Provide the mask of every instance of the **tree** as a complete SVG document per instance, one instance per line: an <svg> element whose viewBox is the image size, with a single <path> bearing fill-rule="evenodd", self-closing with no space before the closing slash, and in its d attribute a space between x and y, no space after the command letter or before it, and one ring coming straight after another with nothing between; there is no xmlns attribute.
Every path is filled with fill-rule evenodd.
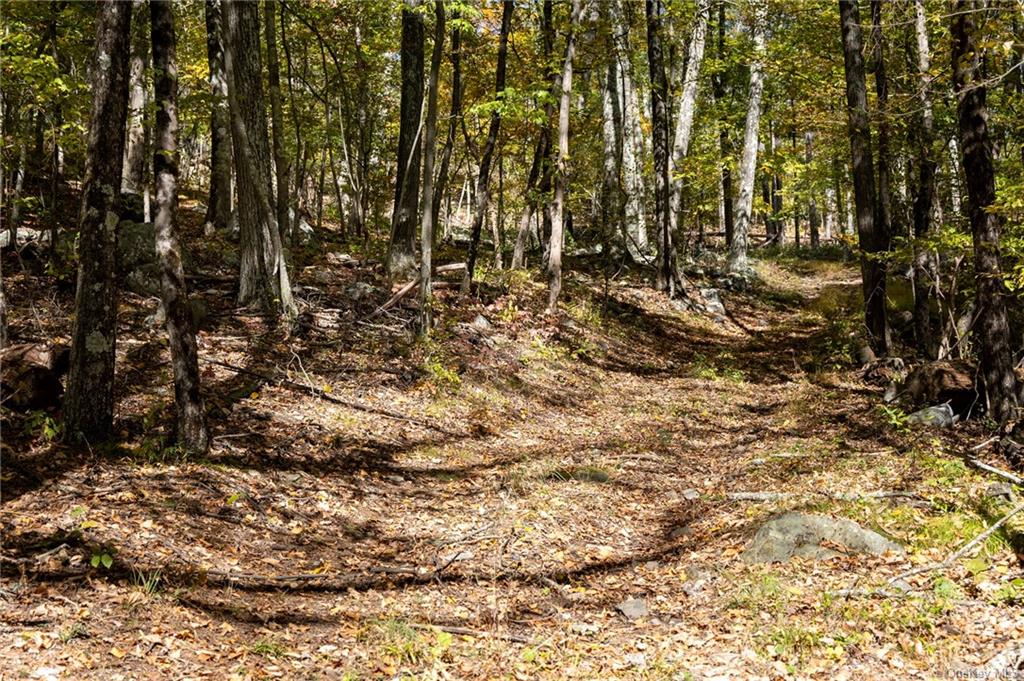
<svg viewBox="0 0 1024 681"><path fill-rule="evenodd" d="M872 67L875 78L878 127L878 152L876 218L876 230L884 241L888 243L893 232L892 165L890 146L890 130L888 104L888 81L886 73L884 53L885 43L882 27L882 0L871 0L872 32Z"/></svg>
<svg viewBox="0 0 1024 681"><path fill-rule="evenodd" d="M431 305L431 284L432 250L434 236L435 214L433 208L434 180L433 176L436 147L438 83L444 46L445 28L445 10L443 0L435 0L435 30L428 89L422 205L420 285L420 335L425 338L429 333L432 324Z"/></svg>
<svg viewBox="0 0 1024 681"><path fill-rule="evenodd" d="M211 140L210 181L209 195L205 220L206 225L215 230L221 231L226 229L232 216L231 193L232 160L227 77L225 69L225 58L223 42L222 0L208 0L204 3L205 15L207 54L210 87L212 96L210 119Z"/></svg>
<svg viewBox="0 0 1024 681"><path fill-rule="evenodd" d="M933 358L938 355L938 344L929 308L931 285L937 274L936 255L920 244L920 240L930 232L934 213L935 181L937 164L935 148L934 119L930 95L931 79L930 49L925 16L924 0L914 0L914 23L916 40L920 113L917 129L917 164L918 172L913 202L913 235L916 241L914 260L914 306L913 315L915 339L918 350Z"/></svg>
<svg viewBox="0 0 1024 681"><path fill-rule="evenodd" d="M763 62L765 50L765 33L766 11L765 0L754 0L751 32L755 51L750 68L750 81L743 147L739 170L739 192L734 211L734 224L729 256L729 269L733 272L743 274L749 271L748 254L748 245L753 199L763 85Z"/></svg>
<svg viewBox="0 0 1024 681"><path fill-rule="evenodd" d="M857 227L859 244L862 251L861 262L863 295L865 302L865 319L870 345L878 356L887 354L890 343L886 309L886 267L881 257L888 249L887 237L876 223L876 205L875 180L872 156L859 9L856 0L839 0L846 83L846 93Z"/></svg>
<svg viewBox="0 0 1024 681"><path fill-rule="evenodd" d="M283 147L284 127L282 109L279 59L276 35L276 9L279 3L275 0L264 0L264 21L267 63L268 92L271 106L272 142L276 184L275 203L278 228L282 233L290 233L288 166Z"/></svg>
<svg viewBox="0 0 1024 681"><path fill-rule="evenodd" d="M577 37L576 33L582 9L580 0L572 0L571 12L561 79L558 124L558 153L554 180L555 188L553 201L551 207L551 231L549 239L548 272L549 285L548 312L556 312L562 282L562 264L561 259L564 236L564 217L567 186L567 168L569 152L569 129L574 58Z"/></svg>
<svg viewBox="0 0 1024 681"><path fill-rule="evenodd" d="M684 189L682 166L689 149L692 127L696 109L700 67L703 60L707 25L712 0L698 0L697 12L690 40L686 68L677 108L677 121L674 138L672 157L671 218L673 233L677 230Z"/></svg>
<svg viewBox="0 0 1024 681"><path fill-rule="evenodd" d="M551 120L554 109L553 102L555 94L560 86L560 75L551 65L551 57L553 50L554 33L552 24L553 8L552 0L544 0L540 20L541 43L546 75L551 84L550 89L551 97L545 102L543 121L534 146L534 152L525 190L525 206L521 217L511 263L511 268L520 268L525 266L525 254L531 221L540 206L541 199L538 195L538 183L549 173L545 167L550 156L551 146Z"/></svg>
<svg viewBox="0 0 1024 681"><path fill-rule="evenodd" d="M226 32L226 72L228 76L230 113L237 180L240 235L240 270L239 303L243 305L256 304L268 311L278 310L288 316L294 315L295 309L276 216L271 200L270 153L266 122L266 108L263 93L260 51L259 6L245 0L223 0Z"/></svg>
<svg viewBox="0 0 1024 681"><path fill-rule="evenodd" d="M1001 230L1000 217L991 210L996 198L992 143L988 129L987 88L980 70L979 44L975 36L975 14L981 7L977 0L957 0L952 21L952 53L953 79L958 101L959 135L967 186L969 214L973 241L977 315L974 332L978 340L981 372L987 394L990 415L1000 423L1004 423L1015 415L1018 405L1017 385L1006 304L999 240Z"/></svg>
<svg viewBox="0 0 1024 681"><path fill-rule="evenodd" d="M122 191L137 194L145 193L148 200L147 184L145 177L149 130L146 119L146 111L149 99L146 84L146 72L149 66L149 53L145 28L148 24L145 3L141 0L134 0L132 4L135 24L136 28L133 32L130 62L129 91L129 108L128 127L122 174Z"/></svg>
<svg viewBox="0 0 1024 681"><path fill-rule="evenodd" d="M658 234L658 250L656 266L656 288L673 296L675 284L675 255L670 210L671 172L669 142L668 86L661 37L662 27L665 11L662 0L646 0L645 8L647 23L647 50L651 87L651 111L652 143L655 173L655 223Z"/></svg>
<svg viewBox="0 0 1024 681"><path fill-rule="evenodd" d="M728 160L730 152L728 124L722 111L717 122L719 129L719 162L721 167L720 196L720 217L726 248L731 248L734 230L732 172ZM726 90L725 49L725 27L726 17L725 12L726 0L718 0L718 9L716 54L719 65L713 77L713 93L716 105L723 109Z"/></svg>
<svg viewBox="0 0 1024 681"><path fill-rule="evenodd" d="M643 169L645 145L638 91L632 60L633 51L629 39L629 26L621 0L609 0L609 5L614 51L619 79L620 100L623 110L622 170L625 195L624 215L627 231L627 249L634 259L641 262L648 249L648 239L644 199L646 192Z"/></svg>
<svg viewBox="0 0 1024 681"><path fill-rule="evenodd" d="M176 414L176 430L178 442L189 452L204 454L209 446L204 403L201 395L196 340L178 240L176 221L178 199L177 190L178 164L178 79L175 32L171 0L149 0L156 108L153 163L156 194L156 210L154 220L155 244L161 275L161 292L174 379Z"/></svg>
<svg viewBox="0 0 1024 681"><path fill-rule="evenodd" d="M115 268L115 255L127 112L131 15L132 5L114 0L99 3L94 58L93 63L106 67L93 69L92 78L93 101L88 134L82 209L79 227L79 263L75 304L75 316L68 382L64 403L65 436L73 441L83 437L88 444L105 440L110 436L113 418L113 389L118 291Z"/></svg>
<svg viewBox="0 0 1024 681"><path fill-rule="evenodd" d="M502 22L500 32L496 71L495 91L496 105L492 107L487 137L480 159L477 187L477 200L467 254L467 264L462 286L464 292L469 290L473 277L484 218L487 212L490 197L489 182L494 150L496 145L501 123L501 101L504 95L506 79L507 49L514 4L513 0L503 0ZM495 242L495 248L500 248L499 244Z"/></svg>
<svg viewBox="0 0 1024 681"><path fill-rule="evenodd" d="M418 10L419 0L404 0L402 13L401 49L400 53L401 75L400 129L398 141L396 189L391 229L391 238L387 264L388 273L393 278L412 276L415 271L414 245L419 199L421 114L423 93L424 59L424 19Z"/></svg>
<svg viewBox="0 0 1024 681"><path fill-rule="evenodd" d="M435 227L435 240L436 238L436 227L439 223L440 210L442 199L448 191L450 163L462 115L461 48L461 28L459 24L460 17L458 12L452 12L453 25L451 39L451 56L452 70L451 93L449 123L446 140L441 155L441 160L432 202L432 222Z"/></svg>

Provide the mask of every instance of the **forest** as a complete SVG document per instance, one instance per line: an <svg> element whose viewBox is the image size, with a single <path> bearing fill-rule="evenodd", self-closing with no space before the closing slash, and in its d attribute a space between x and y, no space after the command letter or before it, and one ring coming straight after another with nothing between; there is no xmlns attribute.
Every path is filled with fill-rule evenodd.
<svg viewBox="0 0 1024 681"><path fill-rule="evenodd" d="M1021 678L1024 669L1024 0L2 0L0 14L0 679L872 679Z"/></svg>

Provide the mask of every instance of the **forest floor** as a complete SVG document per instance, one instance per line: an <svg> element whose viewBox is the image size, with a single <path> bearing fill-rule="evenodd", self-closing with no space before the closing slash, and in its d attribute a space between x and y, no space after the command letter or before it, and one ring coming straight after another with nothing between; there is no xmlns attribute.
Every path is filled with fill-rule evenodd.
<svg viewBox="0 0 1024 681"><path fill-rule="evenodd" d="M477 300L441 291L442 324L428 345L413 343L406 328L412 308L374 312L390 294L370 268L330 256L298 271L305 321L296 335L231 306L230 284L213 277L194 286L210 307L199 341L215 445L206 460L185 461L161 442L170 414L169 370L161 331L145 323L156 302L128 295L122 307L118 386L119 447L89 453L56 445L52 416L4 414L3 579L0 583L0 678L134 679L139 678L887 679L946 678L954 669L971 668L1024 639L1024 578L1011 552L997 535L953 566L908 577L905 592L882 597L869 591L911 567L943 559L986 527L975 506L990 479L967 469L956 455L985 437L981 425L968 423L949 430L911 430L880 408L882 388L866 384L848 360L858 272L845 263L780 259L758 263L761 283L749 292L725 292L726 319L686 312L638 283L571 275L561 318L542 315L544 287L524 274L491 273ZM742 549L766 518L793 509L850 518L898 540L907 554L754 565L740 559ZM67 338L68 293L29 307L38 279L9 271L14 327L36 338ZM628 620L616 606L629 599L641 599L648 613ZM764 502L730 499L737 492L785 492ZM876 491L899 491L905 496L853 498Z"/></svg>

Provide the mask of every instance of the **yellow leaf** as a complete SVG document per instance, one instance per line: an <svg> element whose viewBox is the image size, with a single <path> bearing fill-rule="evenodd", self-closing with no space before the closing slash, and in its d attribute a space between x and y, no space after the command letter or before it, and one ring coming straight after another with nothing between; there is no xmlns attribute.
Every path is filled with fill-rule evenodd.
<svg viewBox="0 0 1024 681"><path fill-rule="evenodd" d="M259 397L259 393L255 391L250 395L251 400L252 399L258 399Z"/></svg>
<svg viewBox="0 0 1024 681"><path fill-rule="evenodd" d="M331 393L333 389L330 385L325 384L321 390L325 393Z"/></svg>
<svg viewBox="0 0 1024 681"><path fill-rule="evenodd" d="M125 652L115 646L110 649L109 653L113 656L118 659L123 659L125 656Z"/></svg>

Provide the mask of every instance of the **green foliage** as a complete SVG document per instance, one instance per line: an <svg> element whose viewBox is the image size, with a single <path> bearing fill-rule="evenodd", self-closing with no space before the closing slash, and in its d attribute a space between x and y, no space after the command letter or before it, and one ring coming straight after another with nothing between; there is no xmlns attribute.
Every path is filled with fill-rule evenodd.
<svg viewBox="0 0 1024 681"><path fill-rule="evenodd" d="M48 442L59 440L63 432L63 424L57 421L44 411L32 411L26 419L24 427L25 433L42 439Z"/></svg>

